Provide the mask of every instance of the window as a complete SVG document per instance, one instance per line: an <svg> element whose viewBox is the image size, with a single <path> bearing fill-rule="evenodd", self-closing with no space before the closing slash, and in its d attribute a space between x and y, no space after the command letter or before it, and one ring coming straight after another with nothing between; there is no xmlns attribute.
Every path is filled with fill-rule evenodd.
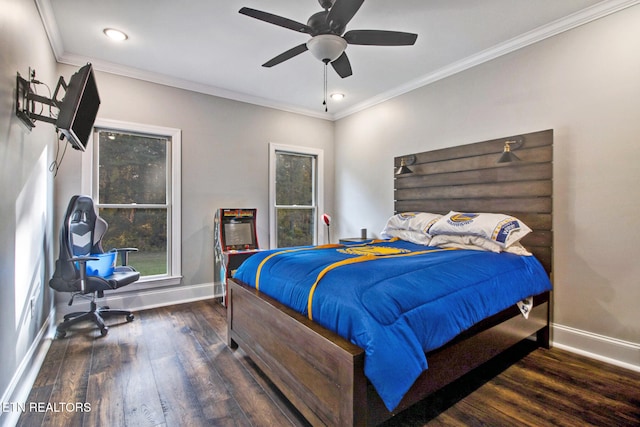
<svg viewBox="0 0 640 427"><path fill-rule="evenodd" d="M323 197L322 175L323 167L323 154L322 150L270 144L270 242L271 248L318 244L318 217L322 213Z"/></svg>
<svg viewBox="0 0 640 427"><path fill-rule="evenodd" d="M109 228L103 240L104 250L121 247L135 247L139 250L130 254L128 262L141 273L141 282L179 283L180 277L180 134L180 130L118 122L99 120L95 125L92 142L87 146L90 154L83 156L85 173L84 190L92 195L100 215L108 222Z"/></svg>

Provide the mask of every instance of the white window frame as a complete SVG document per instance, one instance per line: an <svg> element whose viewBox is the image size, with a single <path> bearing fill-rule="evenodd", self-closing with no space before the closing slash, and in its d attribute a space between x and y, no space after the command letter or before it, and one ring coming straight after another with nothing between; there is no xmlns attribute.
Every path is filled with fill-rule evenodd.
<svg viewBox="0 0 640 427"><path fill-rule="evenodd" d="M314 244L320 244L324 243L326 239L323 233L321 233L321 217L324 212L324 150L316 148L270 143L269 146L269 221L270 239L269 237L270 248L275 248L277 244L276 237L277 218L276 211L276 153L281 152L289 153L295 155L301 155L314 156L316 160L315 193L316 215L315 222L316 226Z"/></svg>
<svg viewBox="0 0 640 427"><path fill-rule="evenodd" d="M170 188L170 198L168 208L170 216L169 228L168 255L168 263L169 273L162 275L146 276L123 289L127 291L134 291L140 289L148 289L150 285L155 286L175 285L180 284L182 278L181 271L181 141L181 130L177 129L108 119L97 119L94 125L94 130L91 134L85 152L82 157L82 181L81 188L83 194L88 194L95 199L98 191L95 172L97 157L94 148L94 140L95 129L139 133L147 135L171 138L170 155L170 161L167 165L170 169L170 180L167 184Z"/></svg>

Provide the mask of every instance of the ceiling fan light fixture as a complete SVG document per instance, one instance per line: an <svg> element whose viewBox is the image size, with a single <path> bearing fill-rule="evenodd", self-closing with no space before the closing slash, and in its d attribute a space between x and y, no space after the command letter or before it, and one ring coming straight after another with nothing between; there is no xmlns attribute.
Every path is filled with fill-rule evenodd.
<svg viewBox="0 0 640 427"><path fill-rule="evenodd" d="M345 97L346 96L342 93L332 93L330 96L331 99L335 101L340 101L344 99Z"/></svg>
<svg viewBox="0 0 640 427"><path fill-rule="evenodd" d="M322 34L312 37L306 44L307 47L316 58L325 63L332 62L342 55L347 46L347 42L342 37L331 34Z"/></svg>

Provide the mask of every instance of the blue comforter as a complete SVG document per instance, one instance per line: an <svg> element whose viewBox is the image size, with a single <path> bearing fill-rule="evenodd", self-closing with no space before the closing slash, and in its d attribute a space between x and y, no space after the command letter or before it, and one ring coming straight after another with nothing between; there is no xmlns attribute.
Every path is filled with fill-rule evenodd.
<svg viewBox="0 0 640 427"><path fill-rule="evenodd" d="M423 246L399 240L347 246L287 248L260 252L246 260L233 276L305 315L365 350L365 373L390 411L394 409L419 375L428 367L425 352L438 348L469 327L525 298L551 289L551 284L541 264L533 257L468 250L451 250Z"/></svg>

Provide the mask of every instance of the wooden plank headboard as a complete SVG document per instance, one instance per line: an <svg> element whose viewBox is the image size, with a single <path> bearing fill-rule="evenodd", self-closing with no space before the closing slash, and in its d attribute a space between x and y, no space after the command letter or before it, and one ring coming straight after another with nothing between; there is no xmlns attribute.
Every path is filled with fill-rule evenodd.
<svg viewBox="0 0 640 427"><path fill-rule="evenodd" d="M522 240L522 244L538 258L548 272L552 272L553 246L552 211L553 146L553 129L502 138L415 154L415 163L409 166L414 173L394 177L395 212L421 211L445 214L451 210L469 212L497 212L516 216L532 228L533 232ZM515 153L522 161L507 163L496 163L503 150L505 141L523 137L523 143ZM413 155L405 155L394 158L396 168L402 161Z"/></svg>

